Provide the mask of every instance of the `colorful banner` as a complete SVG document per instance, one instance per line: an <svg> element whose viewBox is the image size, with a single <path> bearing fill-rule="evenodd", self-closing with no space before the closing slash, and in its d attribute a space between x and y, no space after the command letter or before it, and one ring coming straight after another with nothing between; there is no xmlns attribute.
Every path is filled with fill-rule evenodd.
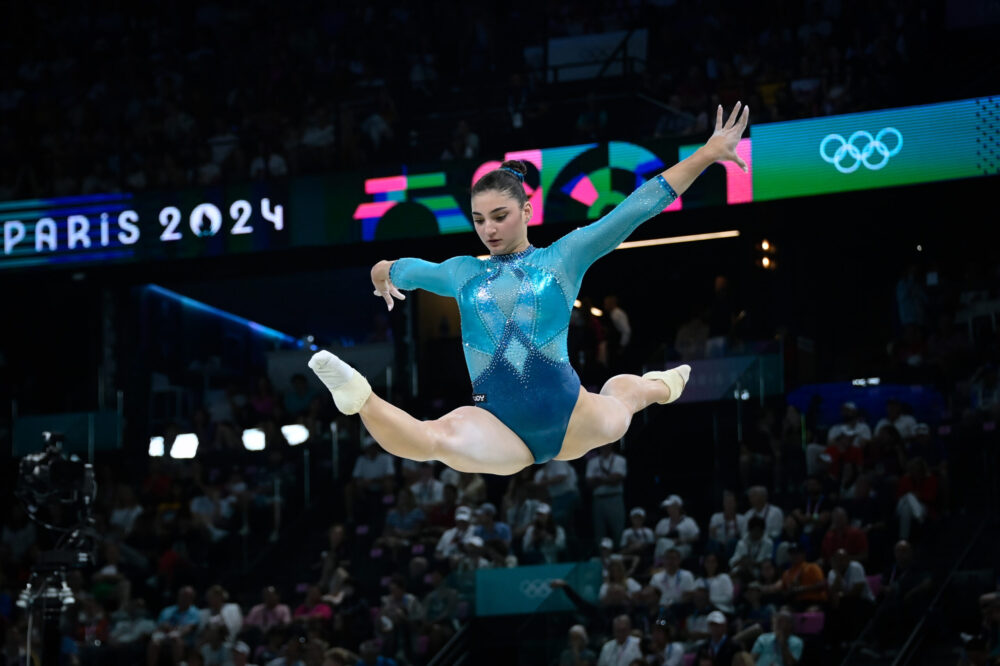
<svg viewBox="0 0 1000 666"><path fill-rule="evenodd" d="M472 231L469 190L474 181L501 162L455 161L364 173L334 173L224 187L191 188L177 192L104 194L0 203L2 230L0 271L36 267L198 258L291 248L425 237ZM722 205L1000 174L1000 96L930 105L752 126L736 150L749 167L746 174L732 162L709 168L684 195L665 210ZM530 166L525 185L535 211L531 224L587 223L609 211L644 181L694 152L700 146L673 139L638 144L619 141L507 152L502 159L522 159Z"/></svg>

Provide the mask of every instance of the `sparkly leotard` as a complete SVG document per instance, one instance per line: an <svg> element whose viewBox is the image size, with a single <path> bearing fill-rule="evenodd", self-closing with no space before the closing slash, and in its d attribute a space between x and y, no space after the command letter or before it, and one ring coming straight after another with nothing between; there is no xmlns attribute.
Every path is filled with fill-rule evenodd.
<svg viewBox="0 0 1000 666"><path fill-rule="evenodd" d="M572 309L586 270L592 263L618 246L634 229L669 205L677 195L661 174L642 185L602 219L572 232L545 249L530 246L519 254L493 255L486 261L470 256L452 258L438 265L411 257L393 262L389 277L397 287L407 290L420 288L458 300L464 352L474 392L474 404L493 413L525 442L538 464L552 459L560 451L569 421L579 396L580 380L569 362L567 348L568 327Z"/></svg>

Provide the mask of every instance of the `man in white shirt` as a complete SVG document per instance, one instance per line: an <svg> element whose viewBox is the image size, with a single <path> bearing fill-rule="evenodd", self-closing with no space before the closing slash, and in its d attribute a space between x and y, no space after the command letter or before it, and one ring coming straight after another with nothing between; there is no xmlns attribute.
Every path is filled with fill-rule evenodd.
<svg viewBox="0 0 1000 666"><path fill-rule="evenodd" d="M737 513L737 506L736 495L732 491L726 490L723 495L723 510L712 515L709 524L709 533L710 547L717 548L727 559L731 554L739 540L746 533L747 516Z"/></svg>
<svg viewBox="0 0 1000 666"><path fill-rule="evenodd" d="M444 484L439 480L434 477L434 463L431 461L423 461L420 467L420 476L417 482L413 484L410 488L419 507L425 512L444 501Z"/></svg>
<svg viewBox="0 0 1000 666"><path fill-rule="evenodd" d="M743 515L747 521L754 517L759 517L763 519L765 524L765 533L771 540L779 537L783 529L784 523L784 514L780 507L768 504L768 490L763 486L752 486L747 492L751 508Z"/></svg>
<svg viewBox="0 0 1000 666"><path fill-rule="evenodd" d="M854 446L863 446L872 439L871 430L867 423L861 420L858 408L855 403L850 401L844 403L841 408L842 422L830 428L827 439L828 444L832 444L840 437L848 437Z"/></svg>
<svg viewBox="0 0 1000 666"><path fill-rule="evenodd" d="M837 549L831 557L831 566L827 579L830 606L827 612L828 629L832 640L847 640L856 636L867 623L874 611L875 599L867 579L865 570L861 563L853 560L845 549Z"/></svg>
<svg viewBox="0 0 1000 666"><path fill-rule="evenodd" d="M674 494L667 497L660 505L661 509L667 511L667 516L661 519L656 525L655 534L657 538L655 557L659 558L671 547L677 548L681 555L682 559L690 556L692 546L698 539L700 535L700 529L695 521L684 514L683 501L679 496Z"/></svg>
<svg viewBox="0 0 1000 666"><path fill-rule="evenodd" d="M622 532L620 546L622 554L630 554L642 556L651 556L653 545L655 541L655 536L652 530L644 525L646 513L642 507L634 507L629 513L631 525Z"/></svg>
<svg viewBox="0 0 1000 666"><path fill-rule="evenodd" d="M733 575L747 576L752 579L757 577L760 563L772 558L774 548L772 540L764 534L764 520L758 516L749 519L747 534L737 545L734 553L730 561L730 565Z"/></svg>
<svg viewBox="0 0 1000 666"><path fill-rule="evenodd" d="M914 416L902 413L902 405L898 399L894 398L890 398L886 403L886 417L882 418L877 424L874 431L875 436L878 436L880 430L890 425L896 428L900 435L905 440L912 439L916 434L917 422Z"/></svg>
<svg viewBox="0 0 1000 666"><path fill-rule="evenodd" d="M597 666L628 666L636 659L642 659L639 637L631 635L632 626L629 616L623 614L615 618L613 622L613 634L614 638L606 642L602 648L598 659Z"/></svg>
<svg viewBox="0 0 1000 666"><path fill-rule="evenodd" d="M542 466L535 474L534 483L547 489L553 517L558 523L572 525L571 517L580 498L577 473L573 466L568 462L553 459Z"/></svg>
<svg viewBox="0 0 1000 666"><path fill-rule="evenodd" d="M440 560L448 559L453 556L461 554L461 547L464 541L474 535L474 531L471 525L472 511L468 506L458 506L455 512L455 526L445 531L439 540L435 550L435 557Z"/></svg>
<svg viewBox="0 0 1000 666"><path fill-rule="evenodd" d="M660 606L669 607L674 604L687 602L692 596L695 585L695 580L692 572L680 568L681 557L679 551L675 548L669 548L665 555L665 568L652 576L649 584L660 592Z"/></svg>
<svg viewBox="0 0 1000 666"><path fill-rule="evenodd" d="M592 507L595 543L606 536L615 539L620 538L625 526L625 508L623 496L623 481L627 472L626 459L613 451L614 443L600 448L599 455L593 457L587 462L586 475L587 484L593 489Z"/></svg>
<svg viewBox="0 0 1000 666"><path fill-rule="evenodd" d="M365 434L361 439L362 455L357 458L352 473L352 479L345 488L345 508L349 522L354 522L356 518L367 520L376 516L381 506L381 497L394 492L395 467L392 456L380 449L371 435ZM355 503L361 504L361 516L355 516Z"/></svg>

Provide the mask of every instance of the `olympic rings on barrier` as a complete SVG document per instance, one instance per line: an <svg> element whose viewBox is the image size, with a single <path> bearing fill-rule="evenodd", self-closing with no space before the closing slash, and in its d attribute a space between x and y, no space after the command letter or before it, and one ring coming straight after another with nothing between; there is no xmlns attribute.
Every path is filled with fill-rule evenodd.
<svg viewBox="0 0 1000 666"><path fill-rule="evenodd" d="M522 594L528 598L537 599L548 596L551 592L551 588L548 580L538 579L530 579L521 581L519 588Z"/></svg>
<svg viewBox="0 0 1000 666"><path fill-rule="evenodd" d="M869 170L878 170L883 168L891 157L899 153L903 145L903 139L901 133L893 127L886 127L881 130L873 137L869 132L861 130L855 132L846 140L839 134L830 134L825 137L820 144L819 151L823 160L834 165L837 170L845 174L855 172L863 163ZM891 149L882 140L890 133L895 135L895 146ZM840 145L836 149L832 156L828 154L827 145L835 141L840 141ZM861 148L854 144L861 138L866 139L867 143ZM870 161L869 158L876 153L882 158L878 161ZM843 163L846 158L850 158L853 162L844 167Z"/></svg>

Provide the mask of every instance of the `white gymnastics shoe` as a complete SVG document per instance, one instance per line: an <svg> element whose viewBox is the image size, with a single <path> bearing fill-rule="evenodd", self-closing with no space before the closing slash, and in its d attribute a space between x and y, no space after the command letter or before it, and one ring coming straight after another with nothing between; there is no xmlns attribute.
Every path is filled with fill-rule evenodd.
<svg viewBox="0 0 1000 666"><path fill-rule="evenodd" d="M667 404L675 401L680 397L688 381L692 367L686 364L664 371L653 371L645 373L642 377L646 379L662 381L668 388L670 392L670 396L665 402L659 402L659 404Z"/></svg>
<svg viewBox="0 0 1000 666"><path fill-rule="evenodd" d="M371 388L367 380L353 368L328 351L322 350L314 354L308 364L317 376L330 391L337 407L343 414L352 415L359 412L371 394Z"/></svg>

